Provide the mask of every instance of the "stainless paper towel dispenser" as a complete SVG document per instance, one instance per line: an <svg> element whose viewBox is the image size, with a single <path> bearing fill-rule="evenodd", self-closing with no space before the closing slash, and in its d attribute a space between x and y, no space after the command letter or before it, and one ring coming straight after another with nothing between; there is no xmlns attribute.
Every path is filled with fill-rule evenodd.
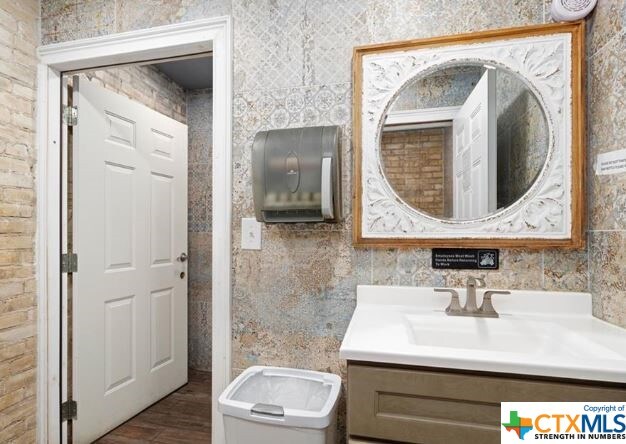
<svg viewBox="0 0 626 444"><path fill-rule="evenodd" d="M252 159L253 193L256 219L261 222L275 223L312 222L338 222L341 218L341 176L339 144L339 126L322 126L264 131L257 133L253 144Z"/></svg>

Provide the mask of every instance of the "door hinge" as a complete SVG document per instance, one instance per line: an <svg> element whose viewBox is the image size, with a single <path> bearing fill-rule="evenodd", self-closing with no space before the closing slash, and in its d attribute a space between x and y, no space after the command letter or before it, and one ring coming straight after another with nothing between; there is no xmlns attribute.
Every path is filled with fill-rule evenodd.
<svg viewBox="0 0 626 444"><path fill-rule="evenodd" d="M77 402L73 400L69 400L61 403L61 421L64 422L69 420L73 420L77 419Z"/></svg>
<svg viewBox="0 0 626 444"><path fill-rule="evenodd" d="M70 106L64 105L63 108L63 121L66 125L71 126L75 126L78 122L78 110L77 106Z"/></svg>
<svg viewBox="0 0 626 444"><path fill-rule="evenodd" d="M61 268L63 273L72 273L77 272L78 264L78 259L77 254L73 253L66 253L61 255Z"/></svg>

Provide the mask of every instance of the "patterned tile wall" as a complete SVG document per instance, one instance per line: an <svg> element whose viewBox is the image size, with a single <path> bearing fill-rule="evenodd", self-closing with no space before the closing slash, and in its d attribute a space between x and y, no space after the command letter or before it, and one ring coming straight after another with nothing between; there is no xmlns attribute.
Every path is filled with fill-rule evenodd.
<svg viewBox="0 0 626 444"><path fill-rule="evenodd" d="M212 257L211 240L211 147L212 125L212 90L195 90L186 92L188 130L189 138L189 175L188 179L189 195L188 215L189 275L189 355L189 366L193 369L211 371L211 261Z"/></svg>
<svg viewBox="0 0 626 444"><path fill-rule="evenodd" d="M626 273L626 261L624 255L626 248L626 174L598 176L592 173L596 154L624 148L623 142L626 138L626 114L622 111L626 105L626 0L606 0L600 2L589 24L587 100L588 138L588 195L589 215L588 226L590 231L588 247L589 279L590 288L594 296L594 315L626 328L626 282L623 278Z"/></svg>
<svg viewBox="0 0 626 444"><path fill-rule="evenodd" d="M59 41L231 13L234 20L234 212L233 239L240 239L239 218L253 215L251 199L250 152L253 134L262 128L338 123L343 129L342 148L346 220L339 225L273 226L264 227L264 248L260 251L241 251L235 241L233 248L234 289L233 312L233 366L237 369L265 363L344 372L336 353L355 303L355 285L359 283L407 283L421 285L460 285L467 273L430 270L427 250L356 250L351 247L350 177L351 173L350 82L351 53L353 45L548 22L548 1L426 0L175 0L42 0L42 41ZM626 327L624 274L626 266L621 252L626 248L626 176L594 176L589 172L589 252L503 250L501 269L488 274L488 282L495 287L591 290L594 294L596 315ZM626 0L602 0L589 23L588 73L589 165L598 153L618 148L626 135L626 114L622 112L626 99ZM86 14L97 4L99 12Z"/></svg>

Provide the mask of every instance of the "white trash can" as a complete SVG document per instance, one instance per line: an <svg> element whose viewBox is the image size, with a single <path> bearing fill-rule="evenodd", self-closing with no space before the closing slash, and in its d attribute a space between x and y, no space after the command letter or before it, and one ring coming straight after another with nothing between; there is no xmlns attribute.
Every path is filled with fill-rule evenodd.
<svg viewBox="0 0 626 444"><path fill-rule="evenodd" d="M232 382L220 396L218 402L219 411L223 414L226 444L336 444L336 433L337 402L341 386L341 378L333 374L304 370L273 367L255 366L247 369Z"/></svg>

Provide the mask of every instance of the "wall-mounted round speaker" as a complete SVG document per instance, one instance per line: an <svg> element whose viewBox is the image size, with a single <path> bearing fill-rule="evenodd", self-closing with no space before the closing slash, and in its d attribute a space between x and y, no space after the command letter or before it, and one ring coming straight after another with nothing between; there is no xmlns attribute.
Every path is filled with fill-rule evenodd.
<svg viewBox="0 0 626 444"><path fill-rule="evenodd" d="M597 0L553 0L551 7L551 16L556 21L575 21L586 17L593 9L596 6Z"/></svg>

